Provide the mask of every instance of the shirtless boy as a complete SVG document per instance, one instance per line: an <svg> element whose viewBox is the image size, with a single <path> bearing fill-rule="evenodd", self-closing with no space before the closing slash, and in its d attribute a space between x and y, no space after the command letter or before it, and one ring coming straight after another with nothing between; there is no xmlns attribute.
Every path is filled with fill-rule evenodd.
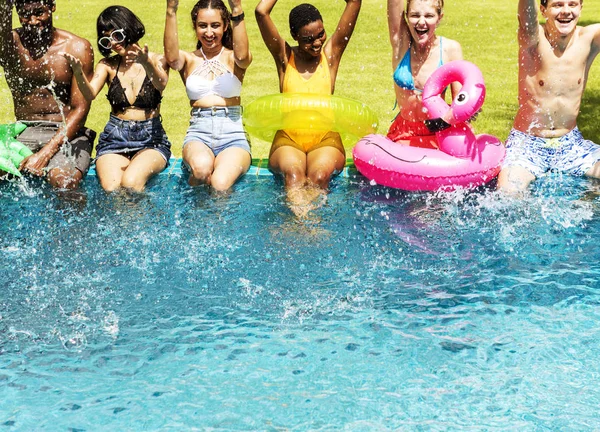
<svg viewBox="0 0 600 432"><path fill-rule="evenodd" d="M83 127L91 104L81 95L66 58L60 52L67 52L80 59L86 74L91 77L93 65L93 51L89 42L68 32L54 27L52 17L56 7L54 0L14 0L21 27L12 30L13 0L0 0L0 64L4 69L6 79L12 94L16 119L26 123L29 127L17 138L35 153L21 162L20 171L39 177L46 177L52 186L60 188L76 188L88 169L95 132Z"/></svg>
<svg viewBox="0 0 600 432"><path fill-rule="evenodd" d="M590 67L600 49L600 24L577 26L582 9L583 0L541 0L540 11L547 21L539 26L536 0L519 0L518 12L519 18L519 109L507 141L507 155L498 179L498 188L510 191L524 191L534 179L551 169L579 176L600 178L600 146L584 139L577 127L577 118Z"/></svg>

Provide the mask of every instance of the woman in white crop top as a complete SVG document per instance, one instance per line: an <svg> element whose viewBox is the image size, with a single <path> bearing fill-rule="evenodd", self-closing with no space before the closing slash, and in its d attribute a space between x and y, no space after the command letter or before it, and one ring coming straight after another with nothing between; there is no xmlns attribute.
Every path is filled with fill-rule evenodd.
<svg viewBox="0 0 600 432"><path fill-rule="evenodd" d="M190 124L183 145L183 163L190 170L189 184L193 186L204 184L210 185L216 190L227 190L248 170L251 162L250 148L243 129L240 104L240 95L244 74L252 59L250 53L241 0L228 0L231 12L227 8L222 0L199 0L192 9L192 19L198 42L195 52L187 52L179 49L177 22L177 11L180 0L167 0L166 20L164 39L165 57L171 68L179 71L186 88L192 110Z"/></svg>

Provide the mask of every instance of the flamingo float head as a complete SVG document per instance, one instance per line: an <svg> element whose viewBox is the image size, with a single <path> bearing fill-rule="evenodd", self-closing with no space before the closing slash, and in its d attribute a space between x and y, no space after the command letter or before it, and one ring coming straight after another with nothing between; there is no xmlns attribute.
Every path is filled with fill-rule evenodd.
<svg viewBox="0 0 600 432"><path fill-rule="evenodd" d="M463 124L473 117L481 108L484 102L486 91L482 74L478 67L472 63L462 60L457 60L445 64L436 70L428 79L423 89L423 105L427 109L429 118L426 124L429 129L437 134L440 149L454 155L466 155L468 151L467 147L471 140L466 137L473 134L469 127ZM454 82L459 82L462 86L459 92L449 106L442 96L444 89ZM466 136L460 143L460 136ZM444 138L453 137L445 142Z"/></svg>

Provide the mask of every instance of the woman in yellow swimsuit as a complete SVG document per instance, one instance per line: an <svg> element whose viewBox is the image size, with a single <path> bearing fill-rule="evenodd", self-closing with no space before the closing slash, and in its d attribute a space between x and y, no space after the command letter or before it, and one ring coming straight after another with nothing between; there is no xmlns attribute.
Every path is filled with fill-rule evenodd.
<svg viewBox="0 0 600 432"><path fill-rule="evenodd" d="M255 10L258 25L265 43L275 60L279 78L281 93L311 93L323 95L333 95L340 60L352 34L361 6L361 0L346 0L346 5L336 30L328 41L322 18L317 8L309 4L301 4L291 10L289 18L291 35L298 45L292 47L281 37L270 15L278 0L261 0ZM327 189L331 176L343 169L346 160L345 151L339 134L334 132L296 131L277 131L270 151L269 166L273 172L282 176L292 204L297 204L297 197L304 194L297 194L298 189L318 188L320 193Z"/></svg>

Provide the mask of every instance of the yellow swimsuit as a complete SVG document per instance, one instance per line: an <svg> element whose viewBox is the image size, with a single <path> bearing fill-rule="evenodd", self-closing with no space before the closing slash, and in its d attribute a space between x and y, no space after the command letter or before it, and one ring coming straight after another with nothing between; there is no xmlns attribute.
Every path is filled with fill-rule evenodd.
<svg viewBox="0 0 600 432"><path fill-rule="evenodd" d="M332 95L331 78L328 62L324 53L322 50L319 64L316 70L309 79L303 78L296 68L294 55L293 51L290 58L284 75L282 93L305 93L324 95ZM307 121L307 129L287 129L284 131L290 139L303 148L306 152L314 146L320 144L329 131L315 130L310 128L310 122ZM318 111L320 114L330 119L331 124L333 121L333 112L329 113L327 109ZM300 116L303 115L300 111L295 113ZM292 120L291 123L298 123Z"/></svg>

